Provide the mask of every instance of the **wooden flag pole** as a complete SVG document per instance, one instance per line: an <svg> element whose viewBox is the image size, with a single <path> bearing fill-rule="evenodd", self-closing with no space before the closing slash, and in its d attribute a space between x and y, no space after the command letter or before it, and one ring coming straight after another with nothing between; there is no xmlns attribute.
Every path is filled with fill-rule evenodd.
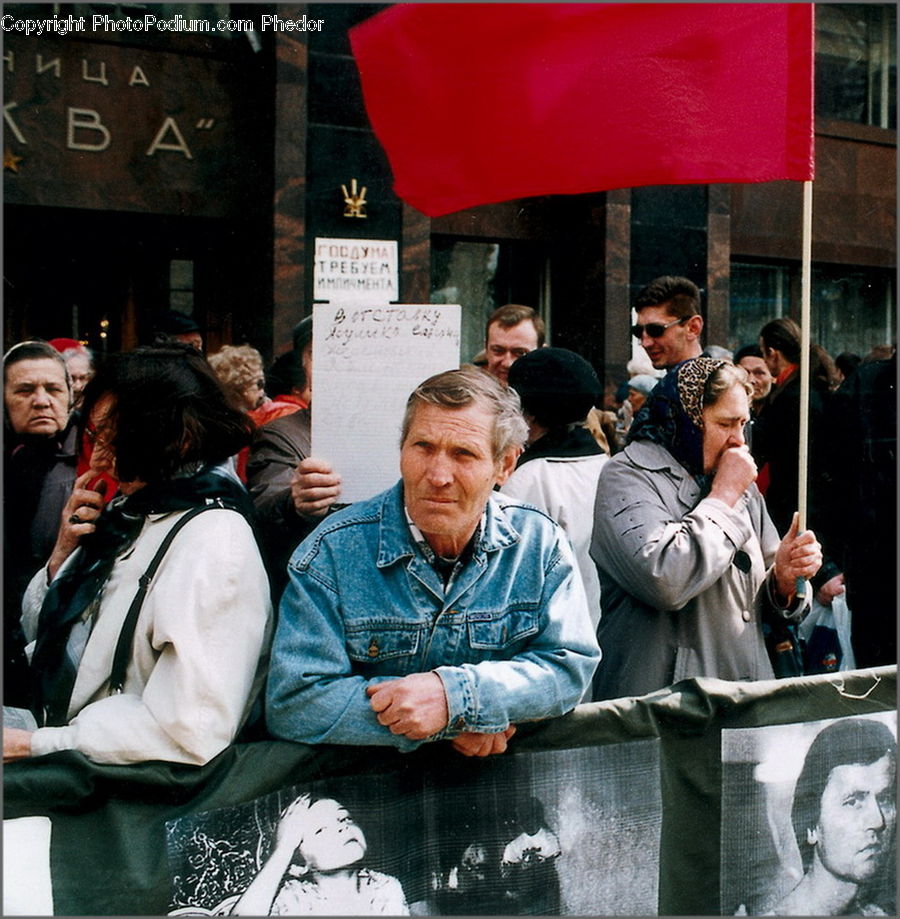
<svg viewBox="0 0 900 919"><path fill-rule="evenodd" d="M811 253L812 231L812 181L806 180L803 185L801 273L801 300L800 317L801 339L799 426L798 474L798 496L799 532L805 530L807 525L808 458L809 434L810 341L811 307ZM798 596L805 596L805 580L797 579Z"/></svg>

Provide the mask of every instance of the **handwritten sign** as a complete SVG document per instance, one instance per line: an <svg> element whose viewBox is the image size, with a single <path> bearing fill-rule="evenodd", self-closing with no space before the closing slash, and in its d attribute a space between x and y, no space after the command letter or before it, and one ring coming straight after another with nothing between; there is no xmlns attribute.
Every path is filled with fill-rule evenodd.
<svg viewBox="0 0 900 919"><path fill-rule="evenodd" d="M328 460L342 478L342 503L368 498L392 485L399 478L399 441L407 397L419 383L436 373L460 366L460 305L406 305L367 306L346 304L316 304L313 309L313 368L312 455Z"/></svg>
<svg viewBox="0 0 900 919"><path fill-rule="evenodd" d="M316 238L314 264L314 300L344 303L352 302L385 303L398 299L398 249L396 240Z"/></svg>

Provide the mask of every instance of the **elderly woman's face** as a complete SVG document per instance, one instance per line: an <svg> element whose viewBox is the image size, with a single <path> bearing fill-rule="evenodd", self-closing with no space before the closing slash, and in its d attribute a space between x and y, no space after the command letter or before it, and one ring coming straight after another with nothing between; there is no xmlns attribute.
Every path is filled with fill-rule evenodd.
<svg viewBox="0 0 900 919"><path fill-rule="evenodd" d="M259 376L244 385L240 391L240 395L243 403L242 407L244 411L251 411L262 406L266 399L265 386L265 381L263 377Z"/></svg>
<svg viewBox="0 0 900 919"><path fill-rule="evenodd" d="M628 393L628 400L631 406L633 413L636 414L643 406L646 401L647 397L643 392L633 388L629 388Z"/></svg>
<svg viewBox="0 0 900 919"><path fill-rule="evenodd" d="M52 437L64 428L68 420L70 397L65 371L61 362L53 359L38 358L18 361L8 366L5 371L4 399L9 420L15 433Z"/></svg>
<svg viewBox="0 0 900 919"><path fill-rule="evenodd" d="M367 846L364 835L345 808L332 799L323 799L310 806L305 823L306 828L298 850L303 860L311 869L319 871L331 871L350 866L364 857Z"/></svg>
<svg viewBox="0 0 900 919"><path fill-rule="evenodd" d="M117 479L116 457L112 442L114 435L110 417L113 406L113 397L106 395L98 399L91 411L85 430L85 437L91 448L90 469L97 474L104 473ZM145 484L139 481L125 482L119 481L119 492L125 495L131 495Z"/></svg>
<svg viewBox="0 0 900 919"><path fill-rule="evenodd" d="M728 449L741 446L745 443L744 434L744 427L749 419L749 401L747 393L743 386L735 385L724 392L714 404L703 409L703 471L707 474L715 473L723 454Z"/></svg>

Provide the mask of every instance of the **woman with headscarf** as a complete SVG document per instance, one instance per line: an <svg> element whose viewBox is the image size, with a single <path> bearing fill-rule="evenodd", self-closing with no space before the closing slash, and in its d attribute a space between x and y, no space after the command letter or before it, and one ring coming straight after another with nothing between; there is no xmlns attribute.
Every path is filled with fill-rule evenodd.
<svg viewBox="0 0 900 919"><path fill-rule="evenodd" d="M607 463L598 483L591 554L597 566L603 599L603 614L597 635L605 655L593 682L595 700L648 693L685 678L703 676L734 680L766 679L774 676L763 638L762 619L764 613L783 620L803 618L810 601L797 599L797 580L813 576L821 564L821 549L812 531L797 532L797 518L780 542L755 483L756 468L743 437L752 391L745 372L728 362L700 357L676 365L657 385L633 423L626 448Z"/></svg>
<svg viewBox="0 0 900 919"><path fill-rule="evenodd" d="M39 727L34 731L4 729L4 761L74 748L98 763L126 763L150 760L204 764L234 740L261 682L272 613L267 580L250 522L252 511L248 496L225 461L250 439L250 422L231 406L204 358L186 346L164 346L111 356L86 388L81 435L93 444L90 470L78 478L63 511L59 533L47 565L36 573L24 595L22 625L28 640L34 642L31 660L36 695L33 708ZM119 480L119 495L106 505L94 482L105 471Z"/></svg>

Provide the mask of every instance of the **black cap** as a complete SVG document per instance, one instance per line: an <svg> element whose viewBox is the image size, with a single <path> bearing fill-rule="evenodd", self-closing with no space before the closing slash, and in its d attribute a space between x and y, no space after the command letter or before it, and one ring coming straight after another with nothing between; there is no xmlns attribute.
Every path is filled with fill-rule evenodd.
<svg viewBox="0 0 900 919"><path fill-rule="evenodd" d="M154 329L157 334L173 335L184 334L201 331L199 326L193 318L179 311L171 310L158 315L154 323Z"/></svg>
<svg viewBox="0 0 900 919"><path fill-rule="evenodd" d="M590 363L576 353L566 349L546 347L534 350L517 359L511 366L509 372L509 385L519 393L524 412L533 416L538 423L545 427L556 427L584 420L601 395L602 389L597 375Z"/></svg>

